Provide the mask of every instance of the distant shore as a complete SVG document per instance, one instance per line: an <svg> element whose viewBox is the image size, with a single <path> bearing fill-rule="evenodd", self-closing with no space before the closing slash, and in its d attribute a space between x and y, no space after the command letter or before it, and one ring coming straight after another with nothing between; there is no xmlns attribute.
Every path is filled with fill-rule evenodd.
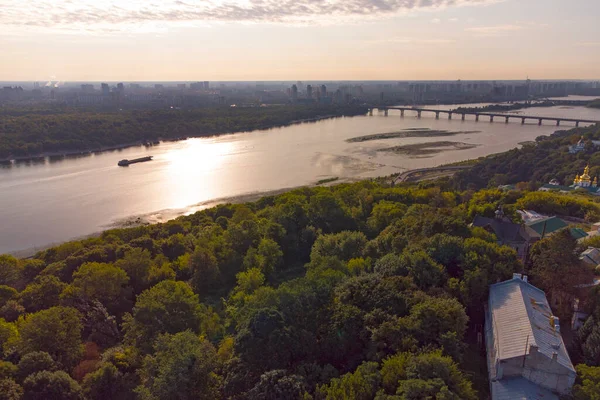
<svg viewBox="0 0 600 400"><path fill-rule="evenodd" d="M323 120L347 116L351 117L363 114L341 113L343 114L330 114L302 119L293 120L283 123L261 126L247 130L241 129L234 132L223 132L207 134L192 134L177 138L148 138L131 142L107 146L95 147L89 147L81 149L68 149L45 152L23 156L16 156L12 155L5 157L0 157L0 165L10 165L14 163L40 161L49 158L55 158L79 156L83 156L124 149L132 147L143 146L147 143L166 142L172 142L195 138L214 137L218 136L243 133L279 128L299 124L317 122Z"/></svg>

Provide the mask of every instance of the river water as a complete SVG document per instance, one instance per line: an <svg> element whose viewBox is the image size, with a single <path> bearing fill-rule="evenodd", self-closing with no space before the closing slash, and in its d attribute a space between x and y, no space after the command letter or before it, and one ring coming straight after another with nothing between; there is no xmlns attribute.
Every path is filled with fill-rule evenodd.
<svg viewBox="0 0 600 400"><path fill-rule="evenodd" d="M481 121L439 118L423 113L421 120L407 112L403 119L398 112L390 111L388 118L381 113L370 116L347 117L300 124L274 129L164 143L150 148L136 147L77 158L29 163L21 163L0 167L0 253L35 248L94 233L130 221L132 216L142 216L144 221L159 222L197 210L224 199L312 184L322 179L339 177L341 181L388 175L409 169L427 167L474 158L508 150L539 136L553 133L557 129L552 122L539 126L534 120L527 124ZM354 142L345 140L364 135L414 130L429 129L464 133L440 137L410 137ZM573 108L553 107L525 109L521 114L572 117L600 120L600 111L579 107ZM436 154L435 149L414 154L379 151L384 148L422 143L433 143L436 148L443 141L460 143ZM152 154L154 161L123 167L116 166L119 160L140 157Z"/></svg>

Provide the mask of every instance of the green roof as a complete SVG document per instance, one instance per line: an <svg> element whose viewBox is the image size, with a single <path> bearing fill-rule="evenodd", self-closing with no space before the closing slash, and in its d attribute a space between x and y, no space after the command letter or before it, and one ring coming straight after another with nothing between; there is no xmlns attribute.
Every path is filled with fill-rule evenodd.
<svg viewBox="0 0 600 400"><path fill-rule="evenodd" d="M543 219L534 221L525 224L530 227L540 235L543 236L550 234L564 228L568 226L564 221L556 217L551 217Z"/></svg>
<svg viewBox="0 0 600 400"><path fill-rule="evenodd" d="M571 228L570 230L571 236L575 239L580 239L588 236L588 235L583 229L579 228Z"/></svg>

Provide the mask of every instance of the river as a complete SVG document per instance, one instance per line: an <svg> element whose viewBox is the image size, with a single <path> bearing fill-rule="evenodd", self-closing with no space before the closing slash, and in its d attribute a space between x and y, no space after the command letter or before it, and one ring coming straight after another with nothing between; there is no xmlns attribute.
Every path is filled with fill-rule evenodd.
<svg viewBox="0 0 600 400"><path fill-rule="evenodd" d="M341 181L388 175L409 169L427 167L474 158L508 150L539 136L553 133L557 129L552 122L539 126L533 121L525 125L515 122L510 123L452 119L435 119L433 115L424 114L420 120L408 112L402 119L398 112L390 111L389 117L376 113L372 116L344 117L266 130L164 143L150 148L136 147L82 157L43 161L39 163L21 163L0 167L0 253L36 248L98 232L114 226L119 226L137 216L148 222L158 222L195 211L225 199L312 184L323 178L339 177ZM573 117L600 120L600 110L577 108L552 107L524 109L522 114ZM364 135L395 132L417 132L418 128L454 132L440 137L408 137L352 142L346 140ZM420 143L434 143L433 148L411 154L378 150L386 148ZM152 154L154 161L123 167L116 166L119 160L140 157ZM445 151L439 151L440 142L445 142Z"/></svg>

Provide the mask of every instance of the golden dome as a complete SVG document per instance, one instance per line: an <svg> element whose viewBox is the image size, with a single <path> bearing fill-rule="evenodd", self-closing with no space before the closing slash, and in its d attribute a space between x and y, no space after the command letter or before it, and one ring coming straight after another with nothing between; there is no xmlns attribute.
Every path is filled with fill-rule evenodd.
<svg viewBox="0 0 600 400"><path fill-rule="evenodd" d="M584 181L587 182L591 181L591 179L589 175L589 166L586 166L584 170L584 174L580 177L580 181Z"/></svg>

